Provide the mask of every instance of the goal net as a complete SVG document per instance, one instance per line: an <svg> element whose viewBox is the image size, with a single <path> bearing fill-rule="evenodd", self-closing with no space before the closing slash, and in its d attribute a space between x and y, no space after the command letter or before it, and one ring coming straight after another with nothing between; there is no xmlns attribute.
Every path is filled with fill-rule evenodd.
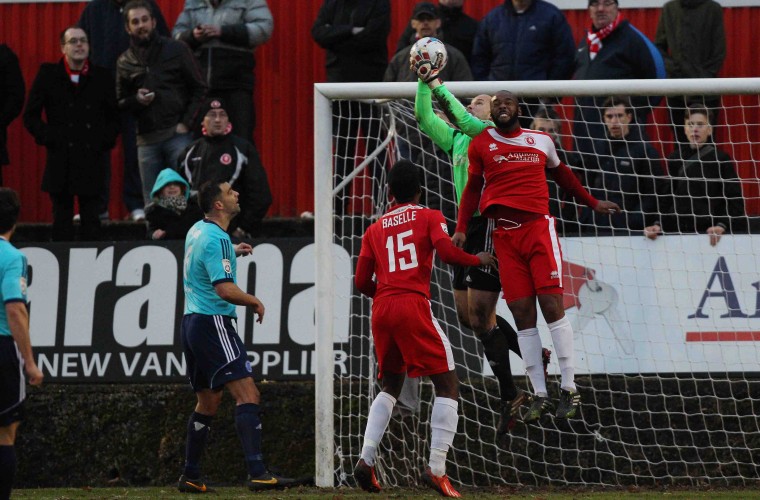
<svg viewBox="0 0 760 500"><path fill-rule="evenodd" d="M616 201L624 210L620 216L599 218L550 183L550 209L556 218L563 251L566 313L575 331L576 382L582 397L581 417L566 422L546 417L537 425L518 424L504 441L497 440L495 429L499 416L499 388L474 334L457 321L450 267L436 259L431 284L432 311L452 343L461 385L459 428L446 467L453 484L467 487L520 485L757 486L760 482L760 240L756 215L760 215L757 162L760 157L760 79L556 82L457 82L446 86L462 100L507 88L524 99L522 125L548 127L536 116L553 119L559 153L596 197ZM423 204L441 210L453 228L457 211L449 156L420 131L414 117L415 84L319 84L315 86L316 338L317 485L355 485L351 472L360 455L369 406L380 389L370 328L371 301L353 288L352 277L365 229L390 206L385 184L390 166L402 156L424 167ZM414 380L407 384L377 454L379 481L387 487L417 485L428 458L433 389L428 380ZM518 386L531 391L522 360L511 352L512 367ZM554 359L549 366L549 394L556 401L559 390L559 368ZM620 101L606 102L610 96L625 97L622 116L606 115ZM547 326L538 315L543 346L554 350ZM501 299L496 312L515 326L506 304ZM645 227L659 226L658 238L645 238ZM709 132L705 146L698 145L699 135ZM700 116L699 107L708 107L708 117Z"/></svg>

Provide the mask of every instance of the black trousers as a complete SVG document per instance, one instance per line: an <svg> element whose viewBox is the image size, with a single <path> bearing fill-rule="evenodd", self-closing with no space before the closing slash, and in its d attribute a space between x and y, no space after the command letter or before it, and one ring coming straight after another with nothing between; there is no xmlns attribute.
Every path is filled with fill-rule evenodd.
<svg viewBox="0 0 760 500"><path fill-rule="evenodd" d="M50 193L53 209L52 241L74 241L75 235L73 220L74 210L74 195L66 193ZM97 241L99 237L100 223L99 215L101 203L100 195L76 195L79 203L79 210L81 221L81 228L80 237L81 241Z"/></svg>

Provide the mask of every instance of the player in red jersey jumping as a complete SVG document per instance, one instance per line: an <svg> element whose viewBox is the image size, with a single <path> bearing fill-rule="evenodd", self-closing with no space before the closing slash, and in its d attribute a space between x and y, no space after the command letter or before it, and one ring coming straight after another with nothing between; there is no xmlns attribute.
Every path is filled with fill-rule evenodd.
<svg viewBox="0 0 760 500"><path fill-rule="evenodd" d="M613 202L597 200L586 191L566 164L560 161L552 138L547 133L522 129L517 121L520 114L517 96L507 91L500 91L491 100L491 114L495 127L489 127L473 139L468 150L469 161L468 180L462 196L456 231L451 241L460 248L464 243L468 223L477 208L483 215L496 221L493 237L504 297L515 319L522 356L536 396L524 420L533 423L554 406L548 396L542 361L542 344L537 328L537 300L550 330L561 373L560 401L555 416L559 418L573 418L578 412L580 397L574 382L574 347L572 327L564 312L562 254L555 228L555 219L549 214L546 175L551 175L557 184L575 198L600 214L620 213L620 207Z"/></svg>
<svg viewBox="0 0 760 500"><path fill-rule="evenodd" d="M407 160L401 160L394 165L389 174L389 189L397 204L368 228L363 238L355 276L356 287L364 294L373 299L371 326L378 362L378 378L382 380L383 389L373 401L368 417L361 457L354 470L355 481L366 491L379 493L380 487L375 474L375 458L378 445L386 429L406 375L413 377L429 376L434 385L436 394L431 417L432 430L429 465L422 475L424 481L443 496L459 497L445 473L446 456L457 429L459 384L449 341L432 314L430 303L430 282L434 251L447 263L465 266L495 265L495 258L487 252L471 255L453 245L442 212L418 205L421 193L419 168Z"/></svg>

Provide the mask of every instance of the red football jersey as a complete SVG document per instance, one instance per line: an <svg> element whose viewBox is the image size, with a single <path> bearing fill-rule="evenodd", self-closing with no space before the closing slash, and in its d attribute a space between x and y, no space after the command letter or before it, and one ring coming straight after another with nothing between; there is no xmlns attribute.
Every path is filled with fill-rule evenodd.
<svg viewBox="0 0 760 500"><path fill-rule="evenodd" d="M436 241L449 237L446 222L440 211L413 204L404 204L395 207L368 228L363 237L360 257L374 258L377 289L373 299L400 293L419 292L429 299L431 273Z"/></svg>
<svg viewBox="0 0 760 500"><path fill-rule="evenodd" d="M549 214L548 202L549 196L545 169L558 167L560 163L553 140L547 133L519 128L513 135L503 135L493 127L489 127L471 141L468 152L470 174L484 176L485 182L480 201L479 209L482 214L489 206L496 204L536 213Z"/></svg>

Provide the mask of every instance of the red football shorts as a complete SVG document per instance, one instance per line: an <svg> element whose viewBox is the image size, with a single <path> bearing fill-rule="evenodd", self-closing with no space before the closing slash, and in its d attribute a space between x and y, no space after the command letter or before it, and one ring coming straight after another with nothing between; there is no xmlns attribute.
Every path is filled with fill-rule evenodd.
<svg viewBox="0 0 760 500"><path fill-rule="evenodd" d="M433 316L428 298L416 293L409 293L383 297L373 302L371 324L379 368L379 379L385 372L396 374L406 373L411 377L434 375L454 370L454 361L450 343L448 339Z"/></svg>
<svg viewBox="0 0 760 500"><path fill-rule="evenodd" d="M508 303L521 298L545 294L563 293L562 253L553 217L547 215L542 219L538 219L519 225L502 224L498 222L493 234L494 247L498 261L504 300Z"/></svg>

